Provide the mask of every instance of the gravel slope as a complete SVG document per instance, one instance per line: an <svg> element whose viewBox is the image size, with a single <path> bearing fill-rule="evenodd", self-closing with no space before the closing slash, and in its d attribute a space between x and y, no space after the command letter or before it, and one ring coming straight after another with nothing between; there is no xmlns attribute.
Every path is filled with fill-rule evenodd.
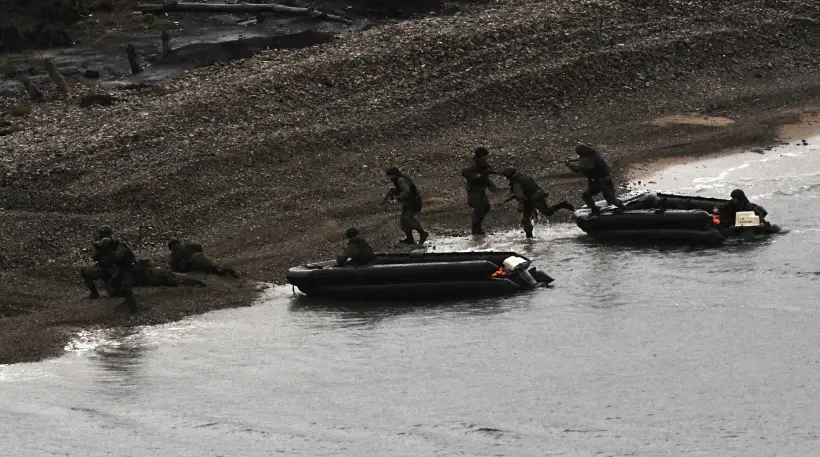
<svg viewBox="0 0 820 457"><path fill-rule="evenodd" d="M796 121L801 109L817 102L820 47L820 8L810 1L705 1L669 2L500 0L487 5L472 5L453 15L399 22L345 35L329 45L303 50L269 52L231 65L197 71L168 85L161 93L118 93L115 107L78 108L75 100L36 104L30 117L9 119L27 130L0 138L0 251L4 268L0 306L10 317L0 320L0 337L18 342L0 345L0 362L35 359L52 352L66 325L160 322L194 312L249 302L254 285L216 282L214 287L195 291L152 291L145 299L157 306L136 318L124 317L107 301L87 302L73 269L84 263L95 225L110 223L146 257L159 255L171 235L203 242L219 257L254 279L281 282L288 265L326 256L340 247L343 227L357 222L382 250L396 249L396 210L378 205L387 185L380 170L395 163L415 178L428 202L422 218L438 233L469 224L458 170L477 144L490 146L496 167L512 163L540 177L554 196L578 203L583 180L570 177L553 160L569 156L573 144L581 139L599 146L621 172L632 162L706 153L728 146L773 142L777 125ZM647 122L660 116L695 113L726 117L733 121L719 127L684 124L657 125ZM492 227L516 225L516 217L510 208L499 208L490 218ZM94 309L96 318L77 318L78 309ZM36 336L21 339L21 328Z"/></svg>

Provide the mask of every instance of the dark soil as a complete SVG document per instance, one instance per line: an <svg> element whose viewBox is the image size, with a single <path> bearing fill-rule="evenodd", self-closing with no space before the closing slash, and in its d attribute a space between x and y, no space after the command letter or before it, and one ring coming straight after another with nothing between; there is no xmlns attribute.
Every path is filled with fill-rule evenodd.
<svg viewBox="0 0 820 457"><path fill-rule="evenodd" d="M434 236L469 227L469 216L459 171L476 145L488 146L494 166L515 165L538 177L552 197L578 203L584 180L570 176L556 160L568 157L577 140L598 146L624 179L630 165L675 157L695 156L739 145L764 145L776 141L777 126L798 121L802 112L820 100L820 12L813 3L798 1L730 0L719 3L705 0L655 6L655 2L502 0L487 6L475 5L453 14L414 19L348 33L324 45L304 49L268 51L249 59L195 71L155 92L117 91L115 105L81 108L76 98L32 105L32 114L11 122L26 129L0 138L0 250L3 267L0 298L0 363L34 360L61 352L67 330L90 325L128 325L163 322L210 309L251 303L255 284L210 279L208 289L139 290L139 297L154 308L131 317L110 299L87 300L76 272L86 261L95 227L109 223L145 257L160 256L170 236L196 240L249 279L282 283L288 266L332 256L342 247L343 228L356 223L379 250L398 250L397 208L379 205L387 186L381 169L394 163L415 179L427 201L422 217ZM727 125L653 124L652 119L673 114L704 114L732 119ZM488 226L496 229L516 226L518 217L511 205L493 209Z"/></svg>

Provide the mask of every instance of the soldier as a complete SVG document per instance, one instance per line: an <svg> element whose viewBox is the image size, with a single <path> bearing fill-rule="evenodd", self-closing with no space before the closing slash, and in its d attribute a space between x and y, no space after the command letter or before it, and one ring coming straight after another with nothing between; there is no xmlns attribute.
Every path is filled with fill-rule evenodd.
<svg viewBox="0 0 820 457"><path fill-rule="evenodd" d="M401 230L405 233L406 237L398 242L405 244L414 244L413 229L419 233L419 244L423 244L430 234L425 231L416 216L422 210L422 200L419 191L412 181L406 176L402 174L398 168L394 167L390 167L384 171L392 183L394 187L390 189L385 197L384 202L388 200L397 200L401 203L402 207L400 222Z"/></svg>
<svg viewBox="0 0 820 457"><path fill-rule="evenodd" d="M483 221L491 207L486 190L496 191L497 189L490 179L490 174L496 174L487 162L486 157L490 152L484 147L480 147L474 150L474 156L469 166L462 170L462 175L466 181L466 188L468 200L468 205L473 209L471 223L472 221L471 233L474 235L484 235L485 233L482 227Z"/></svg>
<svg viewBox="0 0 820 457"><path fill-rule="evenodd" d="M206 287L206 283L198 279L180 273L176 273L161 267L155 266L152 261L145 259L141 259L137 261L136 274L136 285L140 286L153 287L202 286L200 287Z"/></svg>
<svg viewBox="0 0 820 457"><path fill-rule="evenodd" d="M607 204L617 206L620 212L625 209L624 204L615 196L615 188L610 175L611 171L609 166L596 150L585 144L581 143L574 149L579 157L577 165L567 161L566 166L574 172L582 174L588 179L588 188L582 195L582 199L590 209L592 215L599 214L600 210L592 197L598 194L603 194Z"/></svg>
<svg viewBox="0 0 820 457"><path fill-rule="evenodd" d="M346 230L345 235L348 240L346 248L343 254L337 257L337 265L342 266L349 264L356 266L361 266L370 264L375 261L376 256L372 248L368 242L359 236L359 230L355 227L351 227Z"/></svg>
<svg viewBox="0 0 820 457"><path fill-rule="evenodd" d="M125 297L125 304L127 304L131 312L137 312L137 303L133 293L133 287L136 281L135 275L136 259L132 251L125 243L112 241L110 238L104 238L99 241L100 251L100 265L107 269L113 267L113 273L106 281L106 285L117 292L114 295Z"/></svg>
<svg viewBox="0 0 820 457"><path fill-rule="evenodd" d="M96 281L99 280L107 281L114 273L114 266L106 264L101 264L100 260L100 256L102 248L100 244L101 240L106 238L113 241L115 245L120 241L113 238L113 232L110 226L105 225L99 228L95 242L93 246L92 259L94 263L81 269L80 274L90 292L89 298L94 299L99 298L99 293L96 286Z"/></svg>
<svg viewBox="0 0 820 457"><path fill-rule="evenodd" d="M722 225L729 227L734 226L737 211L753 211L759 218L762 225L771 225L764 218L769 214L763 207L750 202L742 189L734 189L730 195L731 200L719 210L719 220Z"/></svg>
<svg viewBox="0 0 820 457"><path fill-rule="evenodd" d="M533 230L532 219L536 214L536 210L547 217L552 215L560 209L566 209L570 211L574 211L574 207L565 200L553 206L548 205L546 199L548 195L531 177L519 171L513 167L508 167L502 171L502 175L506 177L510 182L511 194L504 202L514 199L518 201L519 205L519 210L522 214L522 218L521 222L524 228L527 238L533 238Z"/></svg>
<svg viewBox="0 0 820 457"><path fill-rule="evenodd" d="M171 254L169 265L172 272L186 272L197 271L220 276L230 275L235 278L239 278L238 273L232 268L221 266L205 255L200 244L187 242L183 244L179 240L173 239L168 244Z"/></svg>

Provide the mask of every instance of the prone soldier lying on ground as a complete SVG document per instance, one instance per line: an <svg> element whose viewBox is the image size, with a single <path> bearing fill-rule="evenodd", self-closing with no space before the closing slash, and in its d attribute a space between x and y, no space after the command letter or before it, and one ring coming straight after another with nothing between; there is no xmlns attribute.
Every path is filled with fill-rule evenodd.
<svg viewBox="0 0 820 457"><path fill-rule="evenodd" d="M147 287L166 287L189 286L198 286L205 287L206 283L200 280L181 273L176 273L168 269L157 266L151 260L145 259L139 259L135 269L136 277L136 281L135 285Z"/></svg>
<svg viewBox="0 0 820 457"><path fill-rule="evenodd" d="M201 244L187 242L182 244L179 240L173 239L167 244L170 250L170 258L169 267L172 272L179 272L183 273L188 272L195 271L222 276L229 275L235 278L239 278L239 274L234 269L220 265L215 262L204 254Z"/></svg>

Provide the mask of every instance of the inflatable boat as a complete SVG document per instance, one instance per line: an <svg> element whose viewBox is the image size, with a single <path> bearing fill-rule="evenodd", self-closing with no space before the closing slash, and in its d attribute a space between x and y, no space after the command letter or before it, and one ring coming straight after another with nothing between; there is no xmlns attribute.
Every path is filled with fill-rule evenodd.
<svg viewBox="0 0 820 457"><path fill-rule="evenodd" d="M514 293L548 285L552 282L553 278L531 266L531 260L514 252L466 252L428 253L421 250L408 253L380 253L373 264L365 266L338 266L334 260L292 267L287 273L287 281L307 296L339 299L408 301L475 296L490 296Z"/></svg>
<svg viewBox="0 0 820 457"><path fill-rule="evenodd" d="M695 196L678 195L655 192L646 192L622 201L627 209L619 211L613 206L606 206L606 202L597 202L601 212L597 215L591 215L590 209L585 205L574 212L574 218L579 228L598 241L618 243L702 245L713 246L720 245L732 238L752 239L780 232L780 227L762 221L752 214L738 213L738 221L731 225L721 224L712 213L714 208L721 209L730 200Z"/></svg>

